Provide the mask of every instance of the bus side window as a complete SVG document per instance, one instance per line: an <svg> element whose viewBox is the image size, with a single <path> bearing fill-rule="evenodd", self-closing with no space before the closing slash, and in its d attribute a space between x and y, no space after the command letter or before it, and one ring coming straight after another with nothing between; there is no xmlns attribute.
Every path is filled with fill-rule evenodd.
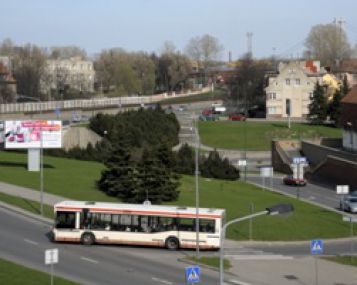
<svg viewBox="0 0 357 285"><path fill-rule="evenodd" d="M76 217L75 219L76 213L74 212L67 212L61 211L56 213L56 228L61 228L74 229L75 227L75 223Z"/></svg>
<svg viewBox="0 0 357 285"><path fill-rule="evenodd" d="M179 230L182 231L195 231L195 219L189 218L179 218Z"/></svg>
<svg viewBox="0 0 357 285"><path fill-rule="evenodd" d="M214 220L206 219L200 219L199 224L200 222L200 232L214 233L215 231L215 222Z"/></svg>

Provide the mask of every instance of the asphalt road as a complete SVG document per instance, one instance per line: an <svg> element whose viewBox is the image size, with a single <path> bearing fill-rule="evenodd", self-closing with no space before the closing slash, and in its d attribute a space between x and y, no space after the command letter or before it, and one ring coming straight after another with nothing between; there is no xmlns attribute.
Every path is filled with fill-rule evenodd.
<svg viewBox="0 0 357 285"><path fill-rule="evenodd" d="M169 285L184 284L184 270L189 264L177 260L189 254L193 256L194 252L170 252L164 249L115 246L94 246L88 247L77 244L52 243L47 236L51 225L25 217L0 208L0 256L29 266L40 270L49 272L50 268L44 265L44 250L52 248L59 248L59 262L54 268L55 274L75 280L83 284L114 284L118 285L137 284L143 285L164 284ZM201 284L217 284L218 273L202 268Z"/></svg>
<svg viewBox="0 0 357 285"><path fill-rule="evenodd" d="M316 203L336 210L339 208L339 204L340 198L333 189L331 189L314 184L309 183L308 182L306 186L300 187L284 185L282 179L283 178L274 177L271 183L270 178L265 178L265 183L264 181L266 187L273 188L286 194L291 195L297 197L298 194L299 197ZM256 176L248 175L247 180L256 184L263 185L263 181L260 176Z"/></svg>

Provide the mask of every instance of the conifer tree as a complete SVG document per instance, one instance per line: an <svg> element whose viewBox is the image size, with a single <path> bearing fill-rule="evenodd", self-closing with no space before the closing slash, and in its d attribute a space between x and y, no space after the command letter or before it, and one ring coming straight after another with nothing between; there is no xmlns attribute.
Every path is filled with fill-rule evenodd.
<svg viewBox="0 0 357 285"><path fill-rule="evenodd" d="M143 153L141 161L138 166L138 173L139 185L135 192L135 200L138 204L142 202L147 198L154 204L159 204L164 201L173 201L178 198L179 192L177 188L179 185L178 176L173 173L170 168L165 167L164 163L158 159L157 152L145 149Z"/></svg>
<svg viewBox="0 0 357 285"><path fill-rule="evenodd" d="M124 201L131 202L135 202L135 191L137 187L137 172L135 162L131 160L130 153L126 144L124 140L120 140L117 144L115 148L112 152L110 156L105 163L106 169L103 171L100 179L97 183L98 188L107 194L111 196L115 196Z"/></svg>
<svg viewBox="0 0 357 285"><path fill-rule="evenodd" d="M327 114L327 101L324 92L323 86L322 86L317 82L314 89L313 94L309 108L308 120L312 123L315 124L321 124L326 120Z"/></svg>

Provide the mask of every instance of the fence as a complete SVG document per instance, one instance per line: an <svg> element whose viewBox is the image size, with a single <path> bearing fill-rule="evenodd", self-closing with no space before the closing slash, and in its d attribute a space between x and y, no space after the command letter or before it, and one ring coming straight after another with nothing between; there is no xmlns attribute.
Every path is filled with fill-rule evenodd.
<svg viewBox="0 0 357 285"><path fill-rule="evenodd" d="M166 98L179 97L183 97L202 93L212 90L209 88L203 88L202 90L195 92L190 92L182 94L175 94L169 95L166 93L156 95L146 96L141 96L121 97L94 99L72 100L59 101L37 102L16 103L4 104L0 104L0 114L14 113L27 112L40 112L53 111L60 107L61 110L82 109L100 108L111 107L117 107L131 105L135 105L155 103L165 99Z"/></svg>

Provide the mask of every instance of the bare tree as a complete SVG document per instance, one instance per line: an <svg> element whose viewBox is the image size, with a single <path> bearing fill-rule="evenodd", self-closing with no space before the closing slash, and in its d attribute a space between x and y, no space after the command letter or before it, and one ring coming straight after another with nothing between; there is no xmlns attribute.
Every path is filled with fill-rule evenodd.
<svg viewBox="0 0 357 285"><path fill-rule="evenodd" d="M169 41L165 41L162 48L160 53L162 54L160 55L167 54L172 54L176 53L176 47L173 42Z"/></svg>
<svg viewBox="0 0 357 285"><path fill-rule="evenodd" d="M62 47L51 47L50 50L50 57L54 59L67 59L73 57L79 57L84 60L85 58L86 60L87 55L85 50L79 47L75 46L64 46Z"/></svg>
<svg viewBox="0 0 357 285"><path fill-rule="evenodd" d="M46 61L46 55L44 51L40 48L34 45L28 45L21 47L16 48L16 53L13 57L13 73L17 83L17 89L18 93L24 95L32 97L40 97L41 89L41 79L45 71Z"/></svg>
<svg viewBox="0 0 357 285"><path fill-rule="evenodd" d="M202 61L206 67L213 62L219 59L221 53L224 47L220 44L218 39L207 34L200 37L191 38L189 42L186 47L186 54L194 60L198 61Z"/></svg>
<svg viewBox="0 0 357 285"><path fill-rule="evenodd" d="M308 36L305 43L306 48L305 55L310 58L317 59L321 61L322 65L328 65L332 66L336 65L343 59L350 57L351 52L351 48L347 38L347 36L342 27L334 24L328 24L324 25L317 25L312 27Z"/></svg>

